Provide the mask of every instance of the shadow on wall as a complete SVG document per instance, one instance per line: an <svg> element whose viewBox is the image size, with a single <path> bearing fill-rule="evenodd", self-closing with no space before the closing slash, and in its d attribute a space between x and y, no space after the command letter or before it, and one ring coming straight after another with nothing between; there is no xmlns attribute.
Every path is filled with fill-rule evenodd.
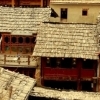
<svg viewBox="0 0 100 100"><path fill-rule="evenodd" d="M29 96L28 100L57 100L59 99L49 98L43 97L39 97Z"/></svg>

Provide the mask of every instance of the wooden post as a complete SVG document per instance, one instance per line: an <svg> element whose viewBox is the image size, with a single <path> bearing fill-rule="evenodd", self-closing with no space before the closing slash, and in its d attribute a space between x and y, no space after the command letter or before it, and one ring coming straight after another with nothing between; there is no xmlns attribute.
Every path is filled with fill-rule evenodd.
<svg viewBox="0 0 100 100"><path fill-rule="evenodd" d="M43 7L43 0L41 0L41 7Z"/></svg>
<svg viewBox="0 0 100 100"><path fill-rule="evenodd" d="M28 54L28 65L30 65L30 56Z"/></svg>
<svg viewBox="0 0 100 100"><path fill-rule="evenodd" d="M100 75L100 56L98 60L97 73L97 79L99 79ZM100 84L98 80L97 82L96 91L100 91L100 90L99 87L100 89Z"/></svg>
<svg viewBox="0 0 100 100"><path fill-rule="evenodd" d="M4 55L4 66L6 63L6 55Z"/></svg>
<svg viewBox="0 0 100 100"><path fill-rule="evenodd" d="M13 8L15 4L15 0L12 0L12 6Z"/></svg>
<svg viewBox="0 0 100 100"><path fill-rule="evenodd" d="M9 89L9 100L11 99L11 97L13 88L12 85Z"/></svg>
<svg viewBox="0 0 100 100"><path fill-rule="evenodd" d="M81 80L79 78L77 81L77 90L80 91L81 89Z"/></svg>

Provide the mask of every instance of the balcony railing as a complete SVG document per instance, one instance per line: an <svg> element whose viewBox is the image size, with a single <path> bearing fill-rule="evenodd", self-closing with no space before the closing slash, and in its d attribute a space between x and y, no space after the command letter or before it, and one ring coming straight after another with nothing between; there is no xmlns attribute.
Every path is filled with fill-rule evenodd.
<svg viewBox="0 0 100 100"><path fill-rule="evenodd" d="M1 54L0 57L0 66L6 67L10 67L8 66L13 67L17 67L15 66L20 67L35 67L33 68L37 67L38 63L38 58L30 56L31 55L20 55L19 60L17 56L18 55L9 55L3 54L5 55Z"/></svg>

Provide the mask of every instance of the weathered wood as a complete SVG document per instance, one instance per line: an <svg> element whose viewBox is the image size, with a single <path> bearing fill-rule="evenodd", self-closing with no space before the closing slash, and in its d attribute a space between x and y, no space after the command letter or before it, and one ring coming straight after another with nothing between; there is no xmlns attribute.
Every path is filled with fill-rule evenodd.
<svg viewBox="0 0 100 100"><path fill-rule="evenodd" d="M15 0L12 0L12 6L13 8L15 4Z"/></svg>

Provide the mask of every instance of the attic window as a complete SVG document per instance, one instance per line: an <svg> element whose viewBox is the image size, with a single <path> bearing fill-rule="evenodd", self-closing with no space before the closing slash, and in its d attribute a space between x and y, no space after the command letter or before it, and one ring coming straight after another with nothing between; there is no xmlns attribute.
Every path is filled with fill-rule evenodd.
<svg viewBox="0 0 100 100"><path fill-rule="evenodd" d="M83 9L82 12L82 16L87 16L88 12L88 10L87 9Z"/></svg>
<svg viewBox="0 0 100 100"><path fill-rule="evenodd" d="M61 8L61 19L67 19L67 8Z"/></svg>

